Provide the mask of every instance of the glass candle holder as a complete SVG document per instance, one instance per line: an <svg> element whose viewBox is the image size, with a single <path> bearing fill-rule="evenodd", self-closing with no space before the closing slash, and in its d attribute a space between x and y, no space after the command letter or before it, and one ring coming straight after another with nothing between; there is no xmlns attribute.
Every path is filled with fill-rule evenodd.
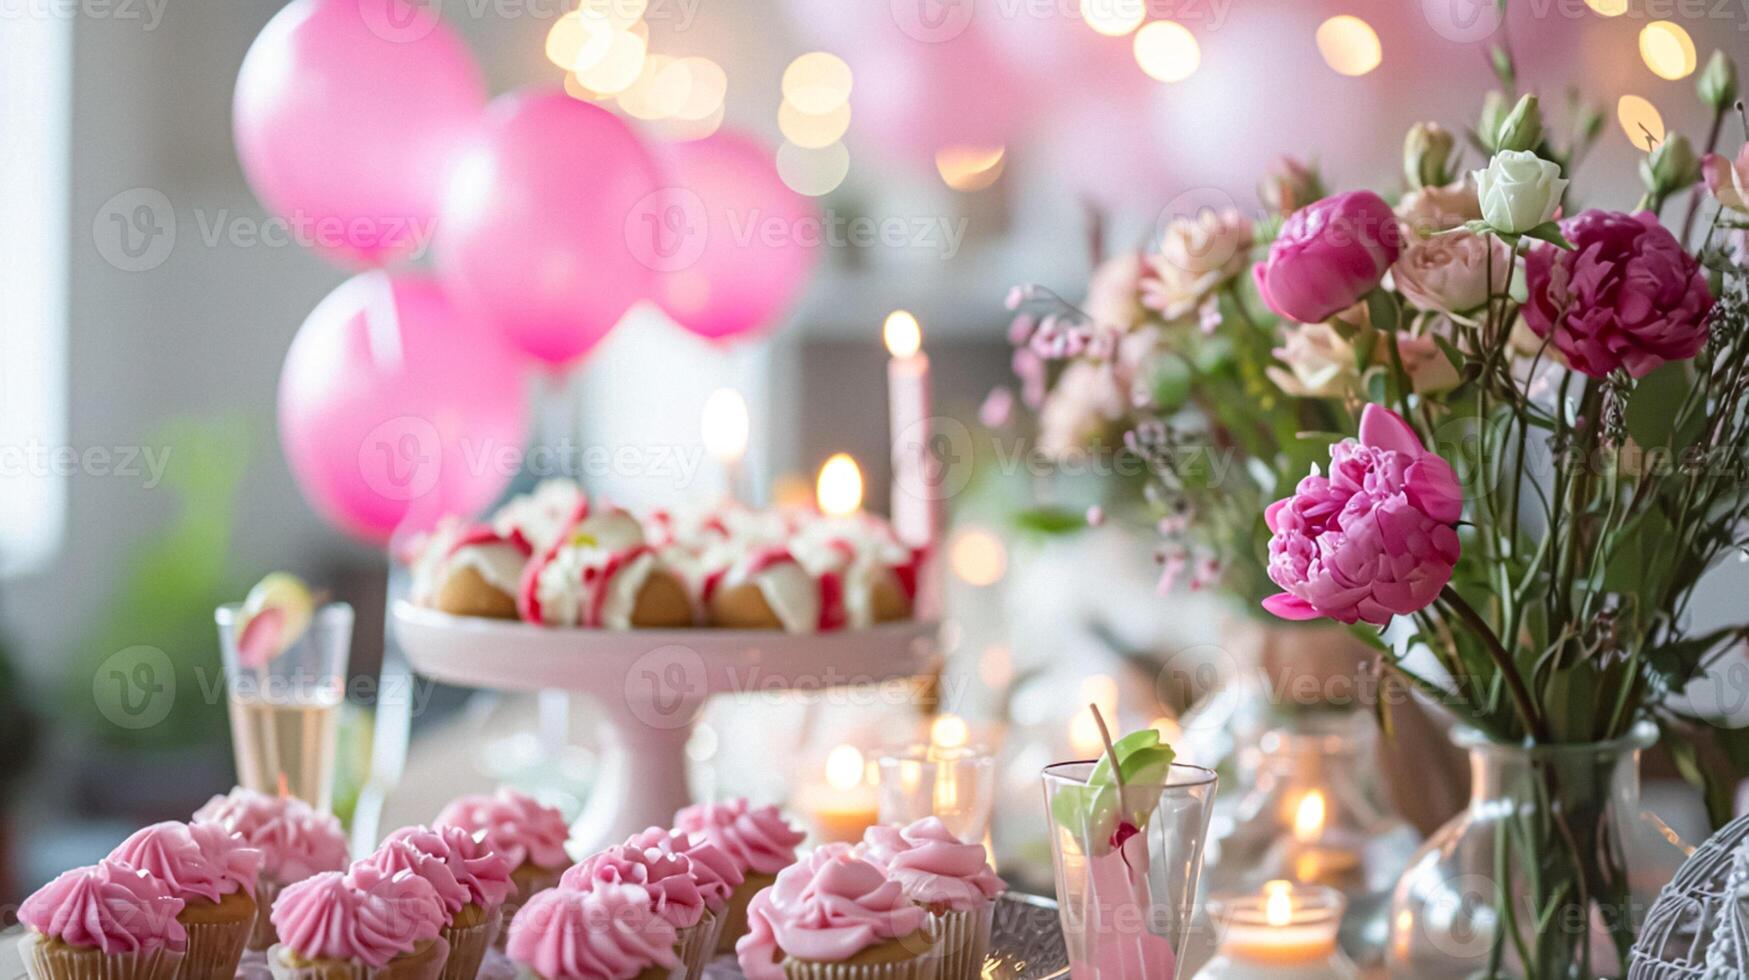
<svg viewBox="0 0 1749 980"><path fill-rule="evenodd" d="M996 762L994 754L986 747L974 745L947 747L936 745L914 745L897 752L885 754L879 758L879 821L884 824L905 824L930 816L938 817L955 836L964 841L983 841L989 831L995 796Z"/></svg>
<svg viewBox="0 0 1749 980"><path fill-rule="evenodd" d="M1211 913L1218 924L1219 942L1216 956L1196 974L1195 980L1356 980L1360 973L1342 952L1337 941L1345 903L1339 891L1323 886L1297 886L1285 881L1269 882L1259 894L1218 898L1211 902Z"/></svg>
<svg viewBox="0 0 1749 980"><path fill-rule="evenodd" d="M262 664L242 661L236 643L240 604L220 606L215 615L220 637L237 774L240 785L265 793L298 797L324 813L331 809L339 721L344 695L354 613L350 604L332 602L316 611L304 635Z"/></svg>
<svg viewBox="0 0 1749 980"><path fill-rule="evenodd" d="M1171 765L1160 783L1093 787L1088 784L1095 762L1064 762L1046 767L1043 774L1059 911L1073 977L1077 980L1172 980L1180 975L1180 962L1190 927L1217 778L1213 770L1181 764Z"/></svg>
<svg viewBox="0 0 1749 980"><path fill-rule="evenodd" d="M1359 712L1305 717L1292 727L1273 730L1262 738L1254 783L1237 804L1233 829L1211 848L1208 882L1211 895L1255 895L1271 880L1332 887L1347 902L1341 937L1343 949L1355 960L1368 966L1381 960L1389 932L1388 915L1391 891L1420 843L1419 834L1393 811L1377 777L1376 724L1369 715Z"/></svg>

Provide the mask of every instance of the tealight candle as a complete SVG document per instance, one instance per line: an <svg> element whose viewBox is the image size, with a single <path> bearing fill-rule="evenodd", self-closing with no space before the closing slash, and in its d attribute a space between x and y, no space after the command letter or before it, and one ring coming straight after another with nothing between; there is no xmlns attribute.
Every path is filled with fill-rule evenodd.
<svg viewBox="0 0 1749 980"><path fill-rule="evenodd" d="M1340 892L1322 886L1296 886L1286 881L1271 881L1259 895L1214 900L1210 905L1219 925L1218 954L1196 974L1195 980L1358 980L1358 970L1338 948L1337 939L1345 904Z"/></svg>
<svg viewBox="0 0 1749 980"><path fill-rule="evenodd" d="M863 753L854 746L846 744L835 747L826 759L823 782L801 786L795 794L794 806L809 822L819 843L860 841L867 828L878 822L879 804L876 790L867 777L867 765Z"/></svg>

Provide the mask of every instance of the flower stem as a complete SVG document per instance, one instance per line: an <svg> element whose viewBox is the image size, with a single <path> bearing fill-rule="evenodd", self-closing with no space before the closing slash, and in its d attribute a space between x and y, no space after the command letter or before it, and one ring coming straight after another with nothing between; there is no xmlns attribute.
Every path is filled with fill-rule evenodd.
<svg viewBox="0 0 1749 980"><path fill-rule="evenodd" d="M1455 589L1447 585L1440 596L1476 634L1499 669L1518 710L1532 736L1539 742L1548 742L1549 732L1535 709L1533 700L1509 653L1491 627L1483 618Z"/></svg>

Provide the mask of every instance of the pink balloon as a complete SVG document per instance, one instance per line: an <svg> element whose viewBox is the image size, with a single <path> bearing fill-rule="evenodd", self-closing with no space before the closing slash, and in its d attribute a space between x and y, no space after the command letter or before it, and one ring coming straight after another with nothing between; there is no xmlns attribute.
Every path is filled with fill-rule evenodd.
<svg viewBox="0 0 1749 980"><path fill-rule="evenodd" d="M450 168L487 99L480 71L460 38L424 4L401 0L293 0L269 22L244 58L233 100L235 138L242 166L259 199L272 211L291 223L293 236L328 257L351 266L380 266L423 250L429 244Z"/></svg>
<svg viewBox="0 0 1749 980"><path fill-rule="evenodd" d="M481 314L512 346L548 364L563 365L590 351L635 302L655 295L657 274L645 252L636 248L661 195L657 164L634 132L617 115L556 90L514 92L492 103L481 137L464 153L443 204L437 266L460 300Z"/></svg>
<svg viewBox="0 0 1749 980"><path fill-rule="evenodd" d="M342 530L372 543L386 543L394 533L427 529L446 512L473 516L494 501L515 474L529 428L522 370L516 356L459 311L438 282L422 275L369 272L346 281L320 303L301 326L289 350L280 378L278 408L281 445L298 485L313 507Z"/></svg>
<svg viewBox="0 0 1749 980"><path fill-rule="evenodd" d="M660 211L652 211L648 237L640 240L652 263L664 273L656 301L673 320L694 333L717 342L770 327L805 286L822 242L823 225L813 201L791 190L778 175L773 151L748 134L724 130L704 139L670 145L665 154L670 176Z"/></svg>

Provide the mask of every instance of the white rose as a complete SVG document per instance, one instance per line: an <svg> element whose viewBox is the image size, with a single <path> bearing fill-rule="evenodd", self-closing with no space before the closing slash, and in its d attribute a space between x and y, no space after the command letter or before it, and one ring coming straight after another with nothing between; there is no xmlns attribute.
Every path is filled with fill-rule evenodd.
<svg viewBox="0 0 1749 980"><path fill-rule="evenodd" d="M1484 221L1496 230L1505 233L1523 233L1551 220L1558 209L1567 181L1559 176L1560 168L1554 163L1540 159L1533 152L1504 150L1495 155L1486 169L1472 172Z"/></svg>

